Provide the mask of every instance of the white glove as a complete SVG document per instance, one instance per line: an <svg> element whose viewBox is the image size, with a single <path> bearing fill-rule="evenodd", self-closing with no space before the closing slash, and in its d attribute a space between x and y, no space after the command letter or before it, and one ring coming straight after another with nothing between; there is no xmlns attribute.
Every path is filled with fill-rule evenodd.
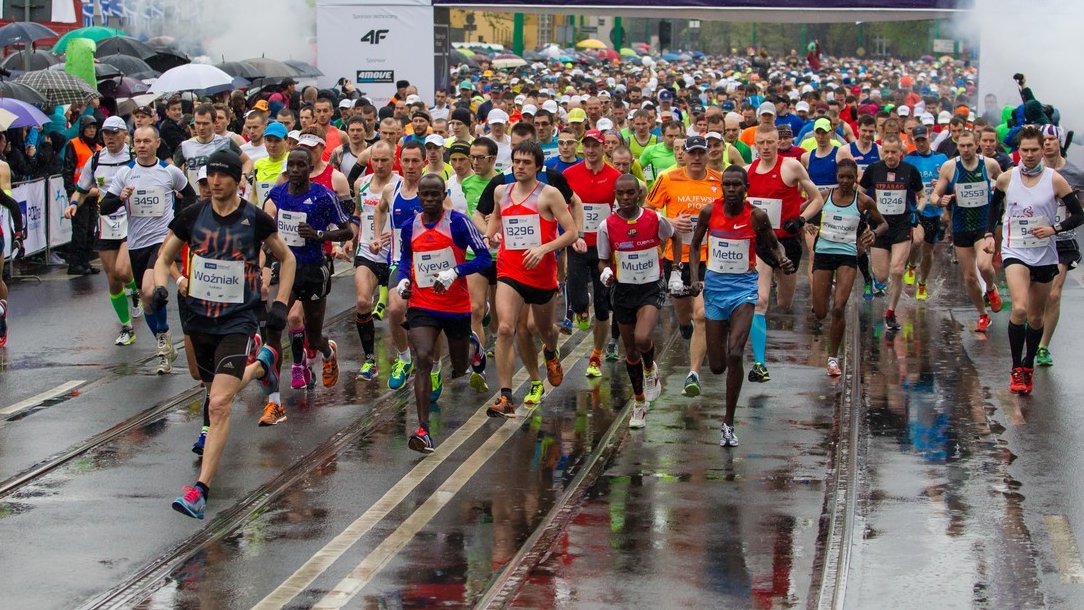
<svg viewBox="0 0 1084 610"><path fill-rule="evenodd" d="M612 285L614 278L614 274L611 268L607 267L601 272L600 276L600 280L602 284L608 287Z"/></svg>
<svg viewBox="0 0 1084 610"><path fill-rule="evenodd" d="M454 282L459 276L457 271L454 267L441 272L437 276L436 283L442 286L445 290L449 289Z"/></svg>
<svg viewBox="0 0 1084 610"><path fill-rule="evenodd" d="M675 269L671 273L668 285L669 293L676 295L682 295L685 291L685 286L681 276L681 272Z"/></svg>
<svg viewBox="0 0 1084 610"><path fill-rule="evenodd" d="M396 289L399 295L403 297L405 292L409 290L411 283L410 279L404 278L398 284Z"/></svg>

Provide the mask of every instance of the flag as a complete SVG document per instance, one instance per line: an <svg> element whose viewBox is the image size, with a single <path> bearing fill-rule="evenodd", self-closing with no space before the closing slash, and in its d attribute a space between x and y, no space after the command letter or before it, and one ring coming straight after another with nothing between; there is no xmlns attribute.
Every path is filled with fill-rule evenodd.
<svg viewBox="0 0 1084 610"><path fill-rule="evenodd" d="M82 0L82 19L83 27L92 27L94 24L94 0Z"/></svg>
<svg viewBox="0 0 1084 610"><path fill-rule="evenodd" d="M51 5L51 21L58 23L75 23L77 20L74 5L70 0L52 0Z"/></svg>

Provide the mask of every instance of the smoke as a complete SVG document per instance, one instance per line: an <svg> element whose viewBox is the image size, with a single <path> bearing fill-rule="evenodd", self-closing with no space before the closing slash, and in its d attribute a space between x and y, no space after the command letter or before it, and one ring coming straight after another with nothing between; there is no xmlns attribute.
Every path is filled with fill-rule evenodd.
<svg viewBox="0 0 1084 610"><path fill-rule="evenodd" d="M1076 131L1075 145L1070 148L1069 159L1078 165L1084 166L1084 119L1079 111L1080 100L1084 98L1084 82L1071 67L1079 54L1079 29L1084 20L1084 3L1060 0L1031 0L1024 2L1013 0L976 0L974 9L957 19L955 25L959 34L979 47L978 112L982 113L985 95L989 93L996 95L999 105L1017 105L1022 103L1012 74L1024 73L1028 85L1038 100L1060 109L1062 128Z"/></svg>

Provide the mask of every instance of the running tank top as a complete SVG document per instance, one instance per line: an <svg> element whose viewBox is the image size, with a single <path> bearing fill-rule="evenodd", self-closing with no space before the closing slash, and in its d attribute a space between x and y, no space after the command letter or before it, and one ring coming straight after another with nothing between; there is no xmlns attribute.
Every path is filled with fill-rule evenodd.
<svg viewBox="0 0 1084 610"><path fill-rule="evenodd" d="M211 202L204 200L191 232L187 264L189 321L189 330L216 335L239 333L248 334L255 332L257 324L256 309L261 306L260 291L259 245L256 241L256 207L242 203L242 219L230 225L222 224L213 212Z"/></svg>
<svg viewBox="0 0 1084 610"><path fill-rule="evenodd" d="M465 261L465 250L455 244L452 232L451 217L459 212L446 210L432 227L426 227L421 214L416 215L413 220L411 239L412 261L412 292L407 306L445 314L470 315L471 301L465 277L459 276L445 292L437 294L433 287L437 275L445 270L452 269Z"/></svg>
<svg viewBox="0 0 1084 610"><path fill-rule="evenodd" d="M849 143L849 150L857 165L860 171L864 171L868 166L881 160L879 148L877 144L873 143L869 152L863 154L859 149L856 142Z"/></svg>
<svg viewBox="0 0 1084 610"><path fill-rule="evenodd" d="M604 221L609 246L616 264L614 268L616 281L621 284L644 285L656 283L663 277L660 250L662 243L658 236L659 228L659 216L653 209L641 208L638 217L631 221L617 214L610 214Z"/></svg>
<svg viewBox="0 0 1084 610"><path fill-rule="evenodd" d="M133 156L126 144L117 154L110 153L105 147L95 152L92 158L97 160L96 164L92 162L94 183L103 194L110 187L114 176L123 168L131 163ZM118 240L127 239L128 233L128 215L125 205L111 215L99 215L98 220L99 238L105 240Z"/></svg>
<svg viewBox="0 0 1084 610"><path fill-rule="evenodd" d="M467 215L468 210L467 197L463 190L462 185L457 174L453 172L446 180L447 195L451 201L453 209Z"/></svg>
<svg viewBox="0 0 1084 610"><path fill-rule="evenodd" d="M556 256L544 256L539 264L531 269L526 269L523 260L527 251L557 238L557 220L543 218L539 211L539 197L544 185L539 182L526 198L519 202L514 201L512 197L514 185L508 185L500 203L500 212L503 231L503 237L497 259L497 278L505 277L528 286L544 290L556 289L557 285Z"/></svg>
<svg viewBox="0 0 1084 610"><path fill-rule="evenodd" d="M822 209L822 213L819 233L814 248L814 254L827 254L857 256L857 233L861 215L857 207L858 195L857 191L851 201L846 205L841 206L834 200L837 190L833 189Z"/></svg>
<svg viewBox="0 0 1084 610"><path fill-rule="evenodd" d="M331 164L327 164L322 172L316 176L311 176L310 178L311 182L324 186L333 192L334 192L334 188L332 184L332 177L335 169Z"/></svg>
<svg viewBox="0 0 1084 610"><path fill-rule="evenodd" d="M390 264L397 264L401 255L402 228L414 219L421 211L420 199L417 194L410 198L404 197L401 193L403 182L399 181L395 184L390 216L390 220L392 228L392 237L389 255Z"/></svg>
<svg viewBox="0 0 1084 610"><path fill-rule="evenodd" d="M338 170L348 177L357 163L357 156L352 153L349 144L344 143L342 146L342 153Z"/></svg>
<svg viewBox="0 0 1084 610"><path fill-rule="evenodd" d="M781 175L782 158L777 158L774 168L764 173L757 172L761 159L757 158L751 165L748 174L749 178L748 199L749 203L766 211L778 239L797 236L781 228L782 223L798 216L804 199L798 188L786 185Z"/></svg>
<svg viewBox="0 0 1084 610"><path fill-rule="evenodd" d="M375 227L375 213L382 197L382 189L372 191L373 174L369 174L363 178L357 192L357 202L359 234L355 257L364 259L379 263L385 263L389 260L390 252L390 245L382 248L377 254L372 253L368 246L376 239L378 233ZM390 213L385 219L384 226L378 231L381 235L389 230ZM401 179L397 174L392 174L389 184L398 184Z"/></svg>
<svg viewBox="0 0 1084 610"><path fill-rule="evenodd" d="M1002 259L1015 258L1030 266L1055 265L1059 263L1054 237L1039 238L1030 234L1035 227L1052 225L1056 216L1058 205L1053 186L1053 177L1055 170L1045 168L1037 183L1030 187L1024 186L1020 171L1020 167L1012 168L1009 186L1006 193L1002 248Z"/></svg>
<svg viewBox="0 0 1084 610"><path fill-rule="evenodd" d="M707 271L705 275L705 288L712 291L743 292L757 289L756 252L756 235L752 225L752 205L747 203L736 217L727 217L722 200L717 200L713 206L709 221L707 234L708 244Z"/></svg>
<svg viewBox="0 0 1084 610"><path fill-rule="evenodd" d="M961 158L957 156L955 160L955 172L952 179L952 185L955 195L952 204L952 224L953 232L964 232L985 231L992 191L984 157L979 154L976 168L972 170L965 169Z"/></svg>
<svg viewBox="0 0 1084 610"><path fill-rule="evenodd" d="M837 169L836 150L834 147L827 157L818 157L816 149L810 151L809 162L809 176L815 185L822 189L834 189L837 184Z"/></svg>

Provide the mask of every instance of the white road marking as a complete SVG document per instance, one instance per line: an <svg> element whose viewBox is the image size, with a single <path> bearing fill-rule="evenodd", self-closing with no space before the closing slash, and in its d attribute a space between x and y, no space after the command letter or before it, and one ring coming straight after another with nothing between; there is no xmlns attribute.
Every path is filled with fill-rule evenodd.
<svg viewBox="0 0 1084 610"><path fill-rule="evenodd" d="M465 441L490 420L485 411L498 394L493 394L459 429L438 445L434 453L422 460L369 509L310 558L283 583L254 606L254 610L264 610L282 608L304 591L348 550L404 500ZM454 495L486 461L518 428L527 410L520 408L516 419L508 420L454 472L452 476L367 557L353 572L368 571L368 577L356 582L350 577L339 583L328 595L336 594L343 601L330 607L338 607L347 602L368 583L369 578L388 562ZM586 355L588 346L593 344L586 336L576 348L562 360L562 366L567 368ZM528 381L528 374L522 368L513 379L513 387L517 388ZM547 391L554 389L546 382Z"/></svg>
<svg viewBox="0 0 1084 610"><path fill-rule="evenodd" d="M72 380L54 388L14 404L6 408L0 409L0 415L8 416L39 405L47 401L58 397L68 393L85 383L85 380Z"/></svg>
<svg viewBox="0 0 1084 610"><path fill-rule="evenodd" d="M1050 537L1059 568L1062 584L1079 584L1084 583L1084 566L1070 525L1065 515L1043 515L1043 521Z"/></svg>

